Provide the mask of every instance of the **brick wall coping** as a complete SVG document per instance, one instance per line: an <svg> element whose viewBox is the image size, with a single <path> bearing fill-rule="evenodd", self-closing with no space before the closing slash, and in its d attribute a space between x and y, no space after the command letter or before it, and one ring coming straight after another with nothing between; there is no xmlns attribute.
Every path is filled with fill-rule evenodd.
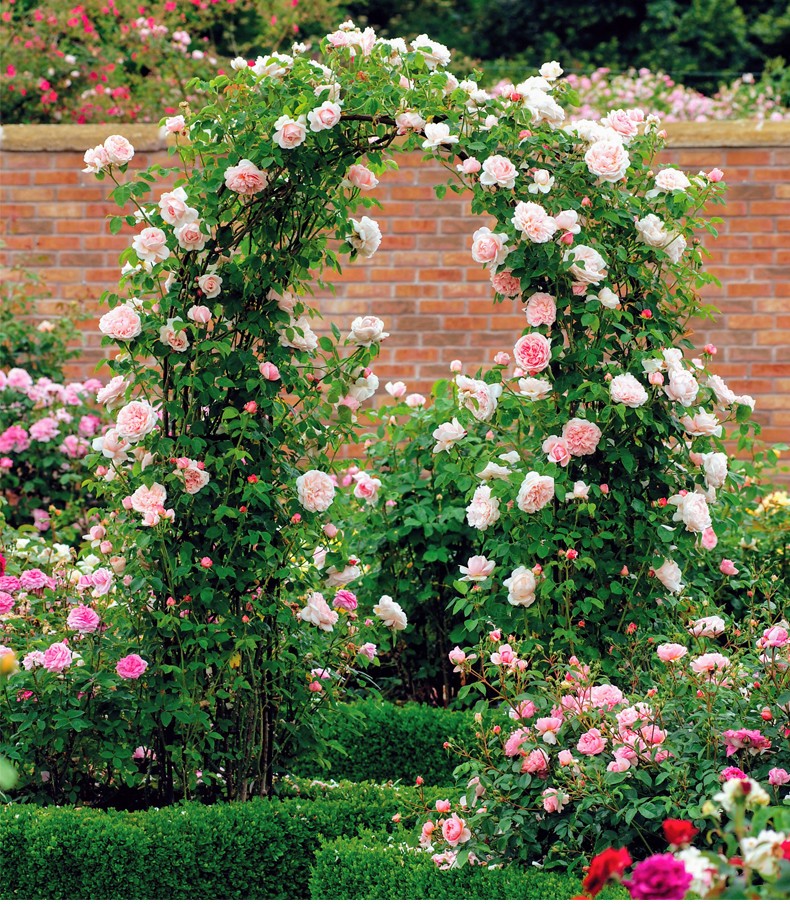
<svg viewBox="0 0 790 904"><path fill-rule="evenodd" d="M10 152L38 152L83 151L102 142L111 134L124 134L138 151L154 151L166 148L167 140L158 126L149 124L115 124L101 125L56 124L52 125L8 125L3 127L0 149ZM790 147L790 121L758 121L737 121L666 123L669 148Z"/></svg>

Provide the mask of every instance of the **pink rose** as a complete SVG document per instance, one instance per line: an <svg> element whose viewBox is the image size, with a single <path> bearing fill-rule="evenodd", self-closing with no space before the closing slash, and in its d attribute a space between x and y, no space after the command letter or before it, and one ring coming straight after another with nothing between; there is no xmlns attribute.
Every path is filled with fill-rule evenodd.
<svg viewBox="0 0 790 904"><path fill-rule="evenodd" d="M681 368L677 368L671 373L669 381L664 390L668 398L681 404L687 407L693 404L699 390L699 385L697 381L691 373Z"/></svg>
<svg viewBox="0 0 790 904"><path fill-rule="evenodd" d="M272 138L277 145L283 149L292 149L302 144L306 137L306 118L303 114L295 120L285 114L277 120L274 124L275 131Z"/></svg>
<svg viewBox="0 0 790 904"><path fill-rule="evenodd" d="M62 673L65 669L69 667L74 656L65 641L53 643L44 653L43 665L46 670L53 673Z"/></svg>
<svg viewBox="0 0 790 904"><path fill-rule="evenodd" d="M165 129L168 134L180 134L186 131L185 119L183 115L178 115L173 117L168 117L165 122Z"/></svg>
<svg viewBox="0 0 790 904"><path fill-rule="evenodd" d="M625 138L632 138L638 133L638 124L633 120L628 111L621 109L617 109L609 112L607 116L601 122Z"/></svg>
<svg viewBox="0 0 790 904"><path fill-rule="evenodd" d="M518 171L514 164L506 157L499 155L493 155L485 160L482 165L482 174L479 180L481 185L493 187L513 188L518 175Z"/></svg>
<svg viewBox="0 0 790 904"><path fill-rule="evenodd" d="M347 176L348 181L355 187L361 191L370 191L376 188L379 184L379 180L371 170L365 166L360 164L354 164L349 169Z"/></svg>
<svg viewBox="0 0 790 904"><path fill-rule="evenodd" d="M311 470L297 478L296 485L299 502L307 511L316 512L322 512L327 510L333 502L335 491L334 483L329 475L319 470Z"/></svg>
<svg viewBox="0 0 790 904"><path fill-rule="evenodd" d="M692 623L688 630L691 635L697 637L716 637L725 632L725 621L719 616L710 616L698 619Z"/></svg>
<svg viewBox="0 0 790 904"><path fill-rule="evenodd" d="M238 164L225 170L224 177L226 188L240 195L252 195L262 191L268 186L268 174L260 169L248 159L242 159Z"/></svg>
<svg viewBox="0 0 790 904"><path fill-rule="evenodd" d="M207 240L207 236L201 232L199 219L191 222L186 222L176 227L174 233L180 247L187 251L199 251L204 249Z"/></svg>
<svg viewBox="0 0 790 904"><path fill-rule="evenodd" d="M580 753L590 756L596 755L602 752L605 748L607 743L598 729L593 728L581 735L576 748Z"/></svg>
<svg viewBox="0 0 790 904"><path fill-rule="evenodd" d="M596 284L605 280L608 274L606 262L601 255L592 248L583 244L579 244L565 252L563 260L571 263L570 272L581 284Z"/></svg>
<svg viewBox="0 0 790 904"><path fill-rule="evenodd" d="M134 239L132 246L138 257L142 261L153 264L167 259L170 255L170 251L167 245L167 238L164 232L156 227L145 227Z"/></svg>
<svg viewBox="0 0 790 904"><path fill-rule="evenodd" d="M185 330L176 329L175 324L181 321L171 317L160 329L159 336L160 342L169 346L173 351L182 352L186 350L190 345L189 338Z"/></svg>
<svg viewBox="0 0 790 904"><path fill-rule="evenodd" d="M521 294L521 287L520 280L516 279L508 269L491 274L490 281L492 286L496 292L506 297L516 297Z"/></svg>
<svg viewBox="0 0 790 904"><path fill-rule="evenodd" d="M678 661L688 653L688 648L680 644L672 643L658 645L656 652L660 660L664 662L674 662Z"/></svg>
<svg viewBox="0 0 790 904"><path fill-rule="evenodd" d="M581 456L593 454L597 449L602 436L600 429L594 423L582 418L573 418L563 426L562 436L572 456Z"/></svg>
<svg viewBox="0 0 790 904"><path fill-rule="evenodd" d="M481 170L481 163L476 157L468 157L456 166L457 171L467 175L475 174Z"/></svg>
<svg viewBox="0 0 790 904"><path fill-rule="evenodd" d="M259 366L259 370L264 379L271 381L277 381L280 377L280 373L278 368L273 363L266 361L268 362L262 362Z"/></svg>
<svg viewBox="0 0 790 904"><path fill-rule="evenodd" d="M691 184L687 176L681 171L672 167L663 169L656 174L655 179L655 184L656 188L662 191L669 191L684 190L690 187Z"/></svg>
<svg viewBox="0 0 790 904"><path fill-rule="evenodd" d="M110 164L123 165L129 163L134 155L134 149L130 142L122 136L118 135L111 135L104 141L103 146L108 158Z"/></svg>
<svg viewBox="0 0 790 904"><path fill-rule="evenodd" d="M331 605L337 609L342 609L350 612L356 610L358 605L358 601L356 595L352 592L341 588L336 594Z"/></svg>
<svg viewBox="0 0 790 904"><path fill-rule="evenodd" d="M554 788L548 788L543 790L542 794L543 798L543 808L548 813L557 813L562 811L564 807L570 800L568 795Z"/></svg>
<svg viewBox="0 0 790 904"><path fill-rule="evenodd" d="M560 465L564 467L568 465L571 458L571 454L565 441L557 436L549 436L542 444L542 449L550 462Z"/></svg>
<svg viewBox="0 0 790 904"><path fill-rule="evenodd" d="M522 761L521 771L525 773L541 775L545 775L548 771L549 767L549 761L547 756L544 751L537 749L530 752Z"/></svg>
<svg viewBox="0 0 790 904"><path fill-rule="evenodd" d="M782 768L773 768L769 771L768 778L769 783L773 786L778 787L783 785L790 784L790 773L786 770Z"/></svg>
<svg viewBox="0 0 790 904"><path fill-rule="evenodd" d="M159 210L163 220L170 225L175 226L198 219L198 211L188 205L186 192L181 186L170 192L163 193L158 203Z"/></svg>
<svg viewBox="0 0 790 904"><path fill-rule="evenodd" d="M99 329L105 335L118 341L129 341L142 333L142 323L139 315L130 305L122 304L105 313L99 320Z"/></svg>
<svg viewBox="0 0 790 904"><path fill-rule="evenodd" d="M210 473L204 469L196 466L197 462L190 462L190 466L184 469L179 469L179 473L184 482L185 492L191 495L196 494L210 482Z"/></svg>
<svg viewBox="0 0 790 904"><path fill-rule="evenodd" d="M452 808L451 802L446 799L444 800L437 800L435 804L435 808L437 812L444 813L450 812Z"/></svg>
<svg viewBox="0 0 790 904"><path fill-rule="evenodd" d="M553 744L557 743L556 735L563 723L563 719L560 717L551 716L537 719L535 725L535 730L537 734L541 735L542 740L546 743Z"/></svg>
<svg viewBox="0 0 790 904"><path fill-rule="evenodd" d="M121 678L128 679L138 679L146 670L149 664L137 654L130 654L116 662L116 672Z"/></svg>
<svg viewBox="0 0 790 904"><path fill-rule="evenodd" d="M611 399L616 404L621 403L631 408L637 408L644 404L649 398L648 393L642 385L633 375L627 373L615 376L609 385Z"/></svg>
<svg viewBox="0 0 790 904"><path fill-rule="evenodd" d="M584 155L589 171L601 181L613 183L621 180L625 175L630 165L630 159L623 145L620 141L612 139L602 139L593 143Z"/></svg>
<svg viewBox="0 0 790 904"><path fill-rule="evenodd" d="M698 412L692 416L687 415L680 418L680 421L688 435L693 436L720 436L722 432L722 427L714 414L705 412L701 407Z"/></svg>
<svg viewBox="0 0 790 904"><path fill-rule="evenodd" d="M67 620L67 625L70 629L84 634L94 632L99 626L101 622L101 618L94 610L87 606L83 605L79 605L70 611Z"/></svg>
<svg viewBox="0 0 790 904"><path fill-rule="evenodd" d="M473 233L472 258L478 263L495 267L504 261L510 250L505 243L508 237L503 233L499 234L493 233L486 227L481 227Z"/></svg>
<svg viewBox="0 0 790 904"><path fill-rule="evenodd" d="M449 450L461 439L466 436L466 432L456 418L453 418L451 422L442 423L432 434L433 438L437 441L432 453L436 453Z"/></svg>
<svg viewBox="0 0 790 904"><path fill-rule="evenodd" d="M342 112L341 105L326 99L319 107L312 110L306 115L310 125L310 129L314 132L318 132L332 128L340 121Z"/></svg>
<svg viewBox="0 0 790 904"><path fill-rule="evenodd" d="M712 680L718 678L730 665L730 661L728 657L718 653L708 653L691 660L690 664L692 671L696 674L705 676Z"/></svg>
<svg viewBox="0 0 790 904"><path fill-rule="evenodd" d="M14 608L15 602L14 598L8 593L4 591L0 591L0 615L7 615Z"/></svg>
<svg viewBox="0 0 790 904"><path fill-rule="evenodd" d="M90 575L91 583L93 589L92 594L95 597L107 594L112 586L113 580L113 576L111 572L104 568L99 568Z"/></svg>
<svg viewBox="0 0 790 904"><path fill-rule="evenodd" d="M110 164L109 156L105 148L100 145L86 151L83 158L86 165L82 172L89 173L98 173Z"/></svg>
<svg viewBox="0 0 790 904"><path fill-rule="evenodd" d="M714 168L709 172L707 173L707 177L710 182L716 183L722 180L724 176L724 174L722 170L718 168Z"/></svg>
<svg viewBox="0 0 790 904"><path fill-rule="evenodd" d="M777 625L765 630L758 643L759 648L781 648L788 645L789 637L787 629L780 625Z"/></svg>
<svg viewBox="0 0 790 904"><path fill-rule="evenodd" d="M143 515L150 514L157 514L163 509L167 496L167 492L164 486L158 483L154 483L150 488L142 484L130 497L130 507L135 511Z"/></svg>
<svg viewBox="0 0 790 904"><path fill-rule="evenodd" d="M354 497L358 499L363 500L370 505L374 504L378 499L379 491L381 487L381 480L364 472L359 472L355 477Z"/></svg>
<svg viewBox="0 0 790 904"><path fill-rule="evenodd" d="M566 749L559 752L557 756L559 762L561 766L566 767L570 765L576 761L572 754L569 750Z"/></svg>
<svg viewBox="0 0 790 904"><path fill-rule="evenodd" d="M549 241L558 229L556 221L550 216L542 206L533 202L522 202L517 203L512 219L514 228L535 243L545 243Z"/></svg>
<svg viewBox="0 0 790 904"><path fill-rule="evenodd" d="M464 819L460 818L453 814L451 818L445 819L442 825L442 834L446 842L453 847L466 842L470 840L471 834Z"/></svg>
<svg viewBox="0 0 790 904"><path fill-rule="evenodd" d="M222 278L214 273L207 273L197 278L198 286L208 300L216 297L221 293L222 285Z"/></svg>
<svg viewBox="0 0 790 904"><path fill-rule="evenodd" d="M520 510L529 513L534 513L542 509L552 501L554 496L554 481L552 477L539 475L536 471L529 471L519 489L517 499L517 505Z"/></svg>
<svg viewBox="0 0 790 904"><path fill-rule="evenodd" d="M362 257L371 258L381 244L382 236L378 222L364 215L360 220L350 218L351 232L347 237L348 242Z"/></svg>
<svg viewBox="0 0 790 904"><path fill-rule="evenodd" d="M455 381L458 389L459 401L470 411L477 420L488 420L493 414L496 409L502 390L502 385L497 383L489 384L484 381L472 379L459 374Z"/></svg>
<svg viewBox="0 0 790 904"><path fill-rule="evenodd" d="M556 303L554 297L548 293L536 292L527 300L526 313L526 318L531 327L537 327L543 325L551 326L556 320Z"/></svg>
<svg viewBox="0 0 790 904"><path fill-rule="evenodd" d="M192 305L187 312L187 318L194 323L203 325L207 324L211 321L212 315L211 311L207 306L199 305Z"/></svg>
<svg viewBox="0 0 790 904"><path fill-rule="evenodd" d="M732 576L737 575L739 571L734 564L732 560L724 558L721 562L719 568L720 572L725 575Z"/></svg>
<svg viewBox="0 0 790 904"><path fill-rule="evenodd" d="M298 612L299 618L314 625L325 632L331 632L339 617L337 613L330 608L322 594L317 592L312 592L308 595L305 607Z"/></svg>
<svg viewBox="0 0 790 904"><path fill-rule="evenodd" d="M687 531L701 533L712 526L708 503L704 495L698 492L682 494L676 494L668 498L669 504L677 506L677 510L673 517L673 521L683 521Z"/></svg>
<svg viewBox="0 0 790 904"><path fill-rule="evenodd" d="M96 398L97 403L104 405L110 406L115 402L122 399L129 384L121 375L112 378L108 384L100 389L97 393Z"/></svg>
<svg viewBox="0 0 790 904"><path fill-rule="evenodd" d="M459 566L460 572L464 575L460 580L474 583L486 580L492 573L496 565L495 561L489 560L483 556L477 555L469 558L466 566Z"/></svg>
<svg viewBox="0 0 790 904"><path fill-rule="evenodd" d="M533 374L544 370L549 366L551 359L551 344L549 339L539 333L528 333L518 340L514 348L514 357L516 365L525 371Z"/></svg>

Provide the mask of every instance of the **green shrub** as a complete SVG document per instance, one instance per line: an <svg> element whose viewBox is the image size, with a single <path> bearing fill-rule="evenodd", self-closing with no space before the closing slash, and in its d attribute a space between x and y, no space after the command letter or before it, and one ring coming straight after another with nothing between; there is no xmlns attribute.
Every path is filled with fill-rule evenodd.
<svg viewBox="0 0 790 904"><path fill-rule="evenodd" d="M421 775L427 784L452 784L452 773L459 760L449 756L442 744L451 737L465 745L475 737L471 713L446 710L418 704L397 705L377 700L370 700L339 707L327 724L326 739L336 743L345 753L333 748L322 761L306 761L297 765L297 771L315 778L347 779L353 781L400 781L410 784Z"/></svg>
<svg viewBox="0 0 790 904"><path fill-rule="evenodd" d="M439 870L426 852L411 850L397 843L376 841L375 837L366 834L355 838L341 838L325 842L318 852L310 881L311 897L317 899L421 899L425 900L512 899L530 900L543 899L569 899L581 893L581 877L536 869L527 871L514 869L489 870L484 867L467 865L459 869ZM607 889L607 896L628 898L623 888Z"/></svg>

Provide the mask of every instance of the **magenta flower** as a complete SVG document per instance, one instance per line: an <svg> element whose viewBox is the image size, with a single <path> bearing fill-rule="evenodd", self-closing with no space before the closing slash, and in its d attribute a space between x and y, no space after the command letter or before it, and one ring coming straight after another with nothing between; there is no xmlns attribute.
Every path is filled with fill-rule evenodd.
<svg viewBox="0 0 790 904"><path fill-rule="evenodd" d="M146 670L149 664L137 654L130 654L119 660L116 665L116 672L121 678L130 679L138 679Z"/></svg>
<svg viewBox="0 0 790 904"><path fill-rule="evenodd" d="M638 900L682 900L690 886L693 878L682 862L670 853L654 855L639 863L634 867L631 879L623 883L629 890L633 899Z"/></svg>

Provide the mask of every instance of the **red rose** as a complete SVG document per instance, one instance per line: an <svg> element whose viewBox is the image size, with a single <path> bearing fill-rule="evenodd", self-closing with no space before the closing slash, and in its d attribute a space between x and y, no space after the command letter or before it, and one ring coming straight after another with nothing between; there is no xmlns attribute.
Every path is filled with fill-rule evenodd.
<svg viewBox="0 0 790 904"><path fill-rule="evenodd" d="M589 895L595 896L601 891L609 880L615 875L621 875L633 862L631 857L626 848L617 849L608 848L593 858L587 870L587 874L583 880L583 890Z"/></svg>
<svg viewBox="0 0 790 904"><path fill-rule="evenodd" d="M663 821L662 826L667 842L672 845L680 846L688 843L692 841L699 831L690 820L676 819L669 818Z"/></svg>

